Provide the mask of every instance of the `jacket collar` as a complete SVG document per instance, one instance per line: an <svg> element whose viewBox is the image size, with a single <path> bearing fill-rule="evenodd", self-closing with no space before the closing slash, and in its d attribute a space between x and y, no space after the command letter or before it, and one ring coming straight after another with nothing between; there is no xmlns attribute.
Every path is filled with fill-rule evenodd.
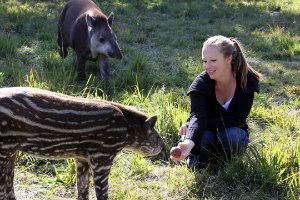
<svg viewBox="0 0 300 200"><path fill-rule="evenodd" d="M208 72L204 71L196 77L196 78L191 85L188 91L188 95L192 92L199 92L209 97L214 100L216 100L215 91L215 81L209 77ZM238 73L236 78L237 82L237 85L234 96L235 97L248 93L252 93L256 92L259 93L258 81L254 76L253 74L249 73L247 75L247 88L242 90L241 85L241 77L239 73Z"/></svg>

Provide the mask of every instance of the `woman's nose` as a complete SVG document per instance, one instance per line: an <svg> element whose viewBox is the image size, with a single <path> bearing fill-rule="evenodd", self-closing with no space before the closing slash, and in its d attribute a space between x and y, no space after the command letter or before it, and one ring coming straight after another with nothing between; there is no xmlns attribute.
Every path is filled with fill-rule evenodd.
<svg viewBox="0 0 300 200"><path fill-rule="evenodd" d="M209 68L211 66L210 62L206 62L205 65L205 69Z"/></svg>

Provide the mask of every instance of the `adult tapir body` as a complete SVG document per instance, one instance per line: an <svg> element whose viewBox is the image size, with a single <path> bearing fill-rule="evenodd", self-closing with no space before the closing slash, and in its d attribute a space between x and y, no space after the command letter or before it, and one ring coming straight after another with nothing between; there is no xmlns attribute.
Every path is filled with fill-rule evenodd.
<svg viewBox="0 0 300 200"><path fill-rule="evenodd" d="M87 60L98 61L101 75L108 87L109 85L109 76L108 57L119 59L123 58L115 34L112 29L112 25L114 14L112 13L107 17L93 1L89 0L69 0L65 6L60 15L58 26L58 38L59 52L61 57L64 58L67 56L67 50L69 46L74 49L77 55L77 59L76 66L78 74L78 78L82 80L86 80L85 64Z"/></svg>

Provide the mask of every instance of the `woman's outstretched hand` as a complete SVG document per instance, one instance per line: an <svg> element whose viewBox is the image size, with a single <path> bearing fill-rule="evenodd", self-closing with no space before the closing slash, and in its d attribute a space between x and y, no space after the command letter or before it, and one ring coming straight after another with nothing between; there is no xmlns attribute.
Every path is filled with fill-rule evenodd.
<svg viewBox="0 0 300 200"><path fill-rule="evenodd" d="M190 153L195 144L194 143L192 140L188 139L187 139L182 142L179 143L177 147L173 147L170 152L170 156L171 160L175 161L179 161L185 159Z"/></svg>
<svg viewBox="0 0 300 200"><path fill-rule="evenodd" d="M185 136L188 130L188 124L186 123L181 126L178 134L182 136Z"/></svg>

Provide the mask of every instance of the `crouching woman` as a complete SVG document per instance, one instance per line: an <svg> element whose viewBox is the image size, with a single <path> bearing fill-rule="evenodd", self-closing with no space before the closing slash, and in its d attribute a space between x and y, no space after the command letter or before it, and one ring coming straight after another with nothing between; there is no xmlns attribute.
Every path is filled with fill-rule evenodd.
<svg viewBox="0 0 300 200"><path fill-rule="evenodd" d="M213 158L221 160L226 160L236 155L241 155L244 153L249 141L248 127L246 120L253 104L254 93L259 91L258 83L262 76L259 72L255 71L247 62L241 45L237 39L220 36L214 36L209 38L204 42L202 50L202 55L205 71L198 75L193 82L188 90L191 106L190 115L186 123L181 126L179 133L185 139L177 145L181 151L181 157L175 157L171 155L171 159L175 161L186 159L188 167L198 167L206 163Z"/></svg>

